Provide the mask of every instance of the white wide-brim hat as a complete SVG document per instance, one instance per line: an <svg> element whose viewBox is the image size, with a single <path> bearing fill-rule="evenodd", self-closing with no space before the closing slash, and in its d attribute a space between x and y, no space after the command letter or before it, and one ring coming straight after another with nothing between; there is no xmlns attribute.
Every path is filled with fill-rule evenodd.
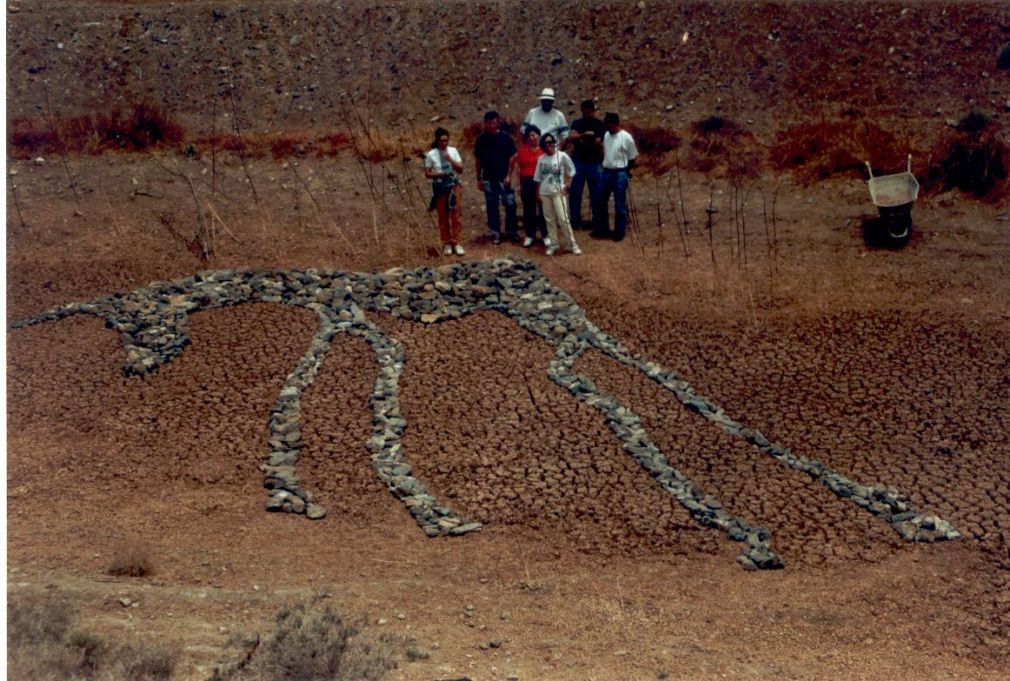
<svg viewBox="0 0 1010 681"><path fill-rule="evenodd" d="M556 100L553 88L544 88L540 94L539 99L544 100Z"/></svg>

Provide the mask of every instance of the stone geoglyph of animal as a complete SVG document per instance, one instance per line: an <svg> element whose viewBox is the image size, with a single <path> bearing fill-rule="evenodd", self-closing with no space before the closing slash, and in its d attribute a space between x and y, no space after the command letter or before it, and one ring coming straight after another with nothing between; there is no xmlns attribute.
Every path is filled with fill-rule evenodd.
<svg viewBox="0 0 1010 681"><path fill-rule="evenodd" d="M714 495L674 468L650 438L637 414L615 397L603 392L586 376L573 373L574 362L590 347L641 372L670 391L688 409L733 436L744 439L760 453L802 473L884 521L910 542L955 539L961 535L944 519L915 512L906 496L892 488L855 482L818 461L799 456L755 430L736 422L672 371L633 354L591 322L573 298L553 285L533 263L523 260L497 259L407 270L398 268L379 273L347 272L311 269L263 271L211 270L177 281L155 283L126 293L60 306L14 324L14 329L84 313L98 316L121 335L126 356L125 373L142 376L173 360L189 344L188 315L192 312L248 303L276 303L307 308L317 314L321 323L308 348L288 377L269 414L269 458L261 467L269 497L266 510L304 514L311 519L325 518L325 509L300 482L295 469L301 452L301 398L319 370L336 335L345 333L365 339L374 353L379 368L370 398L373 432L367 443L375 472L428 536L462 535L482 528L438 501L415 476L401 441L407 422L400 413L399 380L406 358L402 345L369 320L365 312L379 312L428 325L483 311L499 312L553 346L556 353L546 369L549 379L600 412L626 452L637 462L702 525L720 530L746 547L738 559L746 569L782 568L782 560L771 547L771 532L730 514Z"/></svg>

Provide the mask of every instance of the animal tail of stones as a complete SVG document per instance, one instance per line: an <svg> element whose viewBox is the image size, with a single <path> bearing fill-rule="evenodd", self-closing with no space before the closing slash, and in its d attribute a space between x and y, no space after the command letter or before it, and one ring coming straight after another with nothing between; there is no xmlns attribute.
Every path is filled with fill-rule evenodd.
<svg viewBox="0 0 1010 681"><path fill-rule="evenodd" d="M74 302L55 307L26 319L14 321L11 325L11 330L16 330L51 321L56 321L68 318L77 314L98 314L98 312L93 304L89 303Z"/></svg>

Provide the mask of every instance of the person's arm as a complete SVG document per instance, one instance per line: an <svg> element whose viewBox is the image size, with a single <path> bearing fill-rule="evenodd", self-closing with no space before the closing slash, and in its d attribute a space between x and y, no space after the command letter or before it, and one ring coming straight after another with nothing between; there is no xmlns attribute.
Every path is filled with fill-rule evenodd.
<svg viewBox="0 0 1010 681"><path fill-rule="evenodd" d="M626 151L628 158L628 168L629 170L635 166L638 155L638 151L633 138L628 133L626 140Z"/></svg>
<svg viewBox="0 0 1010 681"><path fill-rule="evenodd" d="M426 155L424 161L424 175L426 179L434 179L445 175L441 170L435 168L430 165L430 156Z"/></svg>
<svg viewBox="0 0 1010 681"><path fill-rule="evenodd" d="M463 166L461 158L455 148L448 148L445 156L453 170L457 173L462 173L463 169Z"/></svg>
<svg viewBox="0 0 1010 681"><path fill-rule="evenodd" d="M507 175L507 183L512 184L512 181L514 174L519 174L517 173L518 161L518 151L510 157L508 170ZM518 181L514 184L519 184Z"/></svg>
<svg viewBox="0 0 1010 681"><path fill-rule="evenodd" d="M559 161L562 166L562 196L568 196L570 183L575 174L575 168L574 163L568 155L563 153Z"/></svg>
<svg viewBox="0 0 1010 681"><path fill-rule="evenodd" d="M542 170L543 165L541 161L543 157L542 155L537 161L533 177L534 182L539 186L543 179L543 175Z"/></svg>
<svg viewBox="0 0 1010 681"><path fill-rule="evenodd" d="M568 137L570 130L565 117L563 113L555 109L558 115L557 119L558 121L558 129L557 134L561 141L559 147L563 146Z"/></svg>
<svg viewBox="0 0 1010 681"><path fill-rule="evenodd" d="M483 191L483 186L481 178L481 165L479 156L477 154L475 148L475 153L474 157L475 161L476 186L478 191Z"/></svg>

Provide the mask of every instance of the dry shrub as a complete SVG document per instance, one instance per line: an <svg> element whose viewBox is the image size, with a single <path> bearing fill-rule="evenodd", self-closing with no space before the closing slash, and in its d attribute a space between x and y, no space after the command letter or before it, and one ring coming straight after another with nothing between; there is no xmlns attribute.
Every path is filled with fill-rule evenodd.
<svg viewBox="0 0 1010 681"><path fill-rule="evenodd" d="M11 122L8 129L8 142L10 154L17 158L29 158L34 155L65 152L72 153L95 154L108 150L144 151L162 146L178 144L183 138L183 128L171 119L164 107L148 102L141 102L128 112L117 109L107 113L55 119L22 118Z"/></svg>
<svg viewBox="0 0 1010 681"><path fill-rule="evenodd" d="M945 191L956 188L980 198L994 200L1008 195L1008 176L1010 169L1010 151L987 116L979 112L973 112L959 122L956 130L951 132L940 142L939 149L934 155L941 160L928 169L924 185L927 191Z"/></svg>
<svg viewBox="0 0 1010 681"><path fill-rule="evenodd" d="M355 139L352 144L356 155L359 159L373 163L387 162L398 158L403 154L404 145L402 141L370 129Z"/></svg>
<svg viewBox="0 0 1010 681"><path fill-rule="evenodd" d="M681 137L675 132L663 127L645 127L629 126L628 130L632 135L640 154L639 164L656 174L662 174L672 169L676 158L673 152L681 145Z"/></svg>
<svg viewBox="0 0 1010 681"><path fill-rule="evenodd" d="M800 183L809 183L843 175L857 176L865 179L866 173L864 161L871 161L875 169L880 168L880 174L902 172L906 169L907 155L913 152L910 140L899 140L896 135L869 121L820 121L796 125L781 132L770 151L770 162L775 170L790 171Z"/></svg>
<svg viewBox="0 0 1010 681"><path fill-rule="evenodd" d="M315 151L317 156L333 156L350 147L352 141L350 135L342 132L338 132L325 135L319 138Z"/></svg>
<svg viewBox="0 0 1010 681"><path fill-rule="evenodd" d="M234 642L242 648L242 658L230 668L216 670L211 681L286 681L293 678L302 681L377 681L384 678L389 671L397 667L397 657L392 636L368 637L362 633L362 623L349 621L328 607L320 609L303 602L283 609L276 616L273 630L267 638L256 637Z"/></svg>
<svg viewBox="0 0 1010 681"><path fill-rule="evenodd" d="M752 133L733 121L720 116L711 116L694 123L691 127L687 167L695 171L732 178L757 177L760 173L764 158L763 150Z"/></svg>
<svg viewBox="0 0 1010 681"><path fill-rule="evenodd" d="M108 574L116 576L144 577L152 574L154 570L153 553L149 544L138 540L129 540L117 543L113 549L113 557L106 571Z"/></svg>
<svg viewBox="0 0 1010 681"><path fill-rule="evenodd" d="M10 593L7 617L8 631L8 678L44 681L159 681L170 678L176 665L177 652L164 647L142 647L130 644L113 643L77 627L72 609L61 599L44 600L39 597L16 596Z"/></svg>
<svg viewBox="0 0 1010 681"><path fill-rule="evenodd" d="M483 132L483 125L482 121L478 121L469 124L464 127L460 141L460 145L473 146L477 137ZM517 141L520 137L520 130L521 124L503 116L499 117L499 127L500 131L507 133Z"/></svg>
<svg viewBox="0 0 1010 681"><path fill-rule="evenodd" d="M293 137L288 137L278 137L270 141L270 153L276 159L280 159L292 157L303 157L306 153L306 145L304 140Z"/></svg>

